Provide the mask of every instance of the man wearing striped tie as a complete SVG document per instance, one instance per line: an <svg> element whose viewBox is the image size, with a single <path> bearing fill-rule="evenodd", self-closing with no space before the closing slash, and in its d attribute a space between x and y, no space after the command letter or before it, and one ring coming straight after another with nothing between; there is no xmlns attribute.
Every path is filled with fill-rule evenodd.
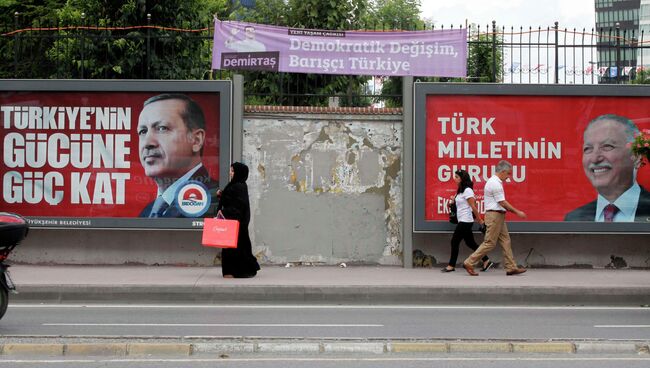
<svg viewBox="0 0 650 368"><path fill-rule="evenodd" d="M588 124L584 132L583 155L582 164L586 176L598 193L597 199L568 213L565 217L565 221L627 222L650 222L650 193L638 184L636 178L640 160L632 154L629 144L639 132L638 127L629 119L617 115L609 114L597 117Z"/></svg>

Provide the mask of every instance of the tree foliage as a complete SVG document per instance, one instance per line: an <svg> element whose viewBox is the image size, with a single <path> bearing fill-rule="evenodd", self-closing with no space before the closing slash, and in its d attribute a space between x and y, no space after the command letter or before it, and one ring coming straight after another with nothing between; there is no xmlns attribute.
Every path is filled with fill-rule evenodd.
<svg viewBox="0 0 650 368"><path fill-rule="evenodd" d="M346 30L357 29L367 10L368 4L367 0L331 0L327 1L319 0L289 0L289 26L299 28L339 30Z"/></svg>
<svg viewBox="0 0 650 368"><path fill-rule="evenodd" d="M650 84L650 71L648 70L643 69L636 72L636 73L633 79L632 78L630 84Z"/></svg>
<svg viewBox="0 0 650 368"><path fill-rule="evenodd" d="M23 61L24 50L42 50L51 45L52 41L33 34L27 36L19 35L4 36L0 38L0 78L37 78L42 76L41 71L49 68L50 64L43 52L30 55L28 64ZM65 0L47 0L43 1L25 0L0 0L0 29L2 33L22 28L51 26L52 9L57 9L65 4Z"/></svg>
<svg viewBox="0 0 650 368"><path fill-rule="evenodd" d="M501 47L502 40L500 36L494 36L490 34L479 34L472 37L469 44L467 67L468 78L473 82L503 82L503 68L501 67L503 60L503 54ZM494 74L492 70L493 66L496 66Z"/></svg>
<svg viewBox="0 0 650 368"><path fill-rule="evenodd" d="M54 27L57 31L23 32L0 38L0 78L48 78L193 79L212 78L211 63L212 39L210 29L214 15L223 20L235 20L288 27L335 30L421 30L426 24L420 17L420 0L256 0L254 9L243 7L237 0L127 0L118 2L106 0L0 0L0 20L5 32L18 28L39 27ZM365 106L373 101L357 96L367 94L369 76L352 76L258 72L244 72L247 103L268 104L327 105L329 96L338 96L342 106ZM470 40L468 66L469 81L491 81L493 53L490 34ZM401 97L402 78L387 78L383 84L382 95ZM205 29L205 32L183 32L178 30L141 28L119 29L128 26L150 25L182 29ZM387 101L389 106L401 106L400 98ZM500 67L502 55L497 46L496 63ZM449 80L444 78L423 78L420 80L441 81ZM497 82L503 78L501 68L497 68ZM231 71L219 71L219 76L230 75ZM74 28L77 26L98 27L100 29Z"/></svg>
<svg viewBox="0 0 650 368"><path fill-rule="evenodd" d="M424 28L424 23L420 17L420 0L377 0L372 3L368 17L367 23L377 30L393 29L402 30L419 30ZM389 77L384 80L381 91L382 99L385 103L387 107L401 106L402 81L402 77Z"/></svg>
<svg viewBox="0 0 650 368"><path fill-rule="evenodd" d="M368 25L368 28L379 30L391 29L400 30L422 30L425 25L424 21L420 18L420 12L421 0L376 0L371 3L364 23Z"/></svg>
<svg viewBox="0 0 650 368"><path fill-rule="evenodd" d="M208 28L211 24L213 15L227 16L229 0L169 0L165 1L131 0L119 2L104 0L71 0L63 1L49 0L44 3L31 1L8 3L6 9L12 13L16 11L21 13L21 17L32 22L31 26L78 26L99 27L103 29L62 29L55 32L22 33L1 44L6 57L15 57L14 51L25 54L32 49L41 51L28 56L40 61L26 64L30 69L19 64L19 71L12 70L16 63L4 63L0 73L1 77L46 78L147 78L152 75L162 79L191 79L204 78L210 70L211 50L211 37L209 32L195 33L156 29L134 29L120 30L115 27L120 27L151 24L173 28L194 29Z"/></svg>
<svg viewBox="0 0 650 368"><path fill-rule="evenodd" d="M80 54L72 55L73 63L77 68L68 71L73 77L83 71L86 78L149 78L152 74L161 79L200 79L209 71L210 53L210 36L206 33L203 37L199 34L159 29L134 29L125 31L113 30L83 33L87 38L70 38L59 41L64 45L55 45L54 49L61 47L67 50L84 50L83 60L75 60ZM102 27L153 24L172 28L195 29L207 27L211 22L213 13L225 12L228 0L169 0L160 2L143 0L130 0L122 2L115 2L103 0L68 0L65 6L57 11L57 18L63 22L71 21L80 24L96 25ZM61 55L53 51L52 56ZM56 71L59 75L67 71Z"/></svg>
<svg viewBox="0 0 650 368"><path fill-rule="evenodd" d="M253 72L244 72L246 95L246 104L287 104L321 106L329 104L327 96L339 96L341 105L346 106L369 105L370 99L352 98L361 94L368 77L287 73ZM289 0L285 2L281 0L271 0L269 1L257 1L254 9L238 9L231 15L230 19L298 28L337 30L346 30L363 28L363 22L366 17L368 6L367 0Z"/></svg>
<svg viewBox="0 0 650 368"><path fill-rule="evenodd" d="M253 23L281 26L288 26L287 20L289 13L289 7L285 0L266 0L264 1L256 1L254 8L248 8L241 6L235 7L230 15L230 20L235 20Z"/></svg>

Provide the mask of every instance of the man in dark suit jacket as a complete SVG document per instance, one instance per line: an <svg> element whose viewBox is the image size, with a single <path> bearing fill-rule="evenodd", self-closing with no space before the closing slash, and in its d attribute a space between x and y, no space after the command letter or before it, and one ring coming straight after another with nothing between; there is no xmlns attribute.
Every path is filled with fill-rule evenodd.
<svg viewBox="0 0 650 368"><path fill-rule="evenodd" d="M628 143L633 141L635 136L639 131L635 124L629 119L616 115L609 114L597 117L588 124L584 132L583 156L582 163L585 174L598 193L597 199L568 213L565 217L565 221L634 222L650 222L650 193L636 182L636 172L640 165L639 159L633 155Z"/></svg>
<svg viewBox="0 0 650 368"><path fill-rule="evenodd" d="M206 212L200 217L215 217L217 213L217 208L219 200L217 193L219 189L219 182L211 178L206 168L202 166L190 177L189 180L179 184L181 185L190 181L197 181L202 183L207 187L210 198L210 204ZM140 212L139 217L177 218L186 217L178 207L178 203L174 201L166 206L161 207L154 211L152 210L157 201L153 200Z"/></svg>
<svg viewBox="0 0 650 368"><path fill-rule="evenodd" d="M202 153L205 140L205 118L203 112L198 104L187 96L182 94L162 94L150 98L146 101L140 114L137 129L139 140L139 154L141 163L147 176L153 178L158 188L158 197L141 211L139 217L186 217L178 207L178 201L174 198L177 191L190 181L197 181L203 183L208 190L208 194L211 198L211 203L206 212L198 213L196 217L211 216L216 215L218 181L213 180L202 163Z"/></svg>
<svg viewBox="0 0 650 368"><path fill-rule="evenodd" d="M597 205L597 199L568 213L565 217L564 221L593 221L595 220ZM641 190L634 219L634 222L643 222L650 223L650 193L641 186Z"/></svg>

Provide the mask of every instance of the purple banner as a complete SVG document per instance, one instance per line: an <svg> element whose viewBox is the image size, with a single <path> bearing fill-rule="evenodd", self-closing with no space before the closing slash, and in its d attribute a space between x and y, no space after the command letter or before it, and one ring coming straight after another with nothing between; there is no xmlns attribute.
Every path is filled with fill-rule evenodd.
<svg viewBox="0 0 650 368"><path fill-rule="evenodd" d="M391 76L423 76L466 77L467 42L466 29L405 32L382 32L336 31L298 29L232 21L215 21L212 69L254 70L324 74Z"/></svg>

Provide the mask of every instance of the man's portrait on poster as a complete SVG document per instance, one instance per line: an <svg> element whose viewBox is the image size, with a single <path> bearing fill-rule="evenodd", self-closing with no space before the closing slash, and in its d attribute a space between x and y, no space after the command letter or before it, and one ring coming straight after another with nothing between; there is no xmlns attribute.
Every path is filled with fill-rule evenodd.
<svg viewBox="0 0 650 368"><path fill-rule="evenodd" d="M627 222L650 222L650 193L637 182L637 174L640 167L640 159L633 154L629 146L639 132L639 128L628 118L612 114L605 114L597 117L588 123L583 133L582 161L583 172L597 193L597 199L566 214L565 221Z"/></svg>
<svg viewBox="0 0 650 368"><path fill-rule="evenodd" d="M237 36L240 30L234 27L231 31L231 36L227 39L225 43L226 47L235 51L240 52L261 52L266 51L266 46L261 42L255 39L255 28L251 26L246 26L244 29L244 39L235 40L235 36Z"/></svg>
<svg viewBox="0 0 650 368"><path fill-rule="evenodd" d="M162 94L146 99L138 120L137 131L139 146L139 157L146 176L151 178L157 183L157 198L146 206L140 213L139 217L162 218L186 217L187 213L179 208L176 195L187 183L200 182L207 188L211 203L206 212L197 214L196 217L205 217L217 215L215 209L217 204L216 193L219 182L211 178L207 169L202 162L203 147L206 139L206 123L204 114L201 108L194 100L183 94Z"/></svg>

